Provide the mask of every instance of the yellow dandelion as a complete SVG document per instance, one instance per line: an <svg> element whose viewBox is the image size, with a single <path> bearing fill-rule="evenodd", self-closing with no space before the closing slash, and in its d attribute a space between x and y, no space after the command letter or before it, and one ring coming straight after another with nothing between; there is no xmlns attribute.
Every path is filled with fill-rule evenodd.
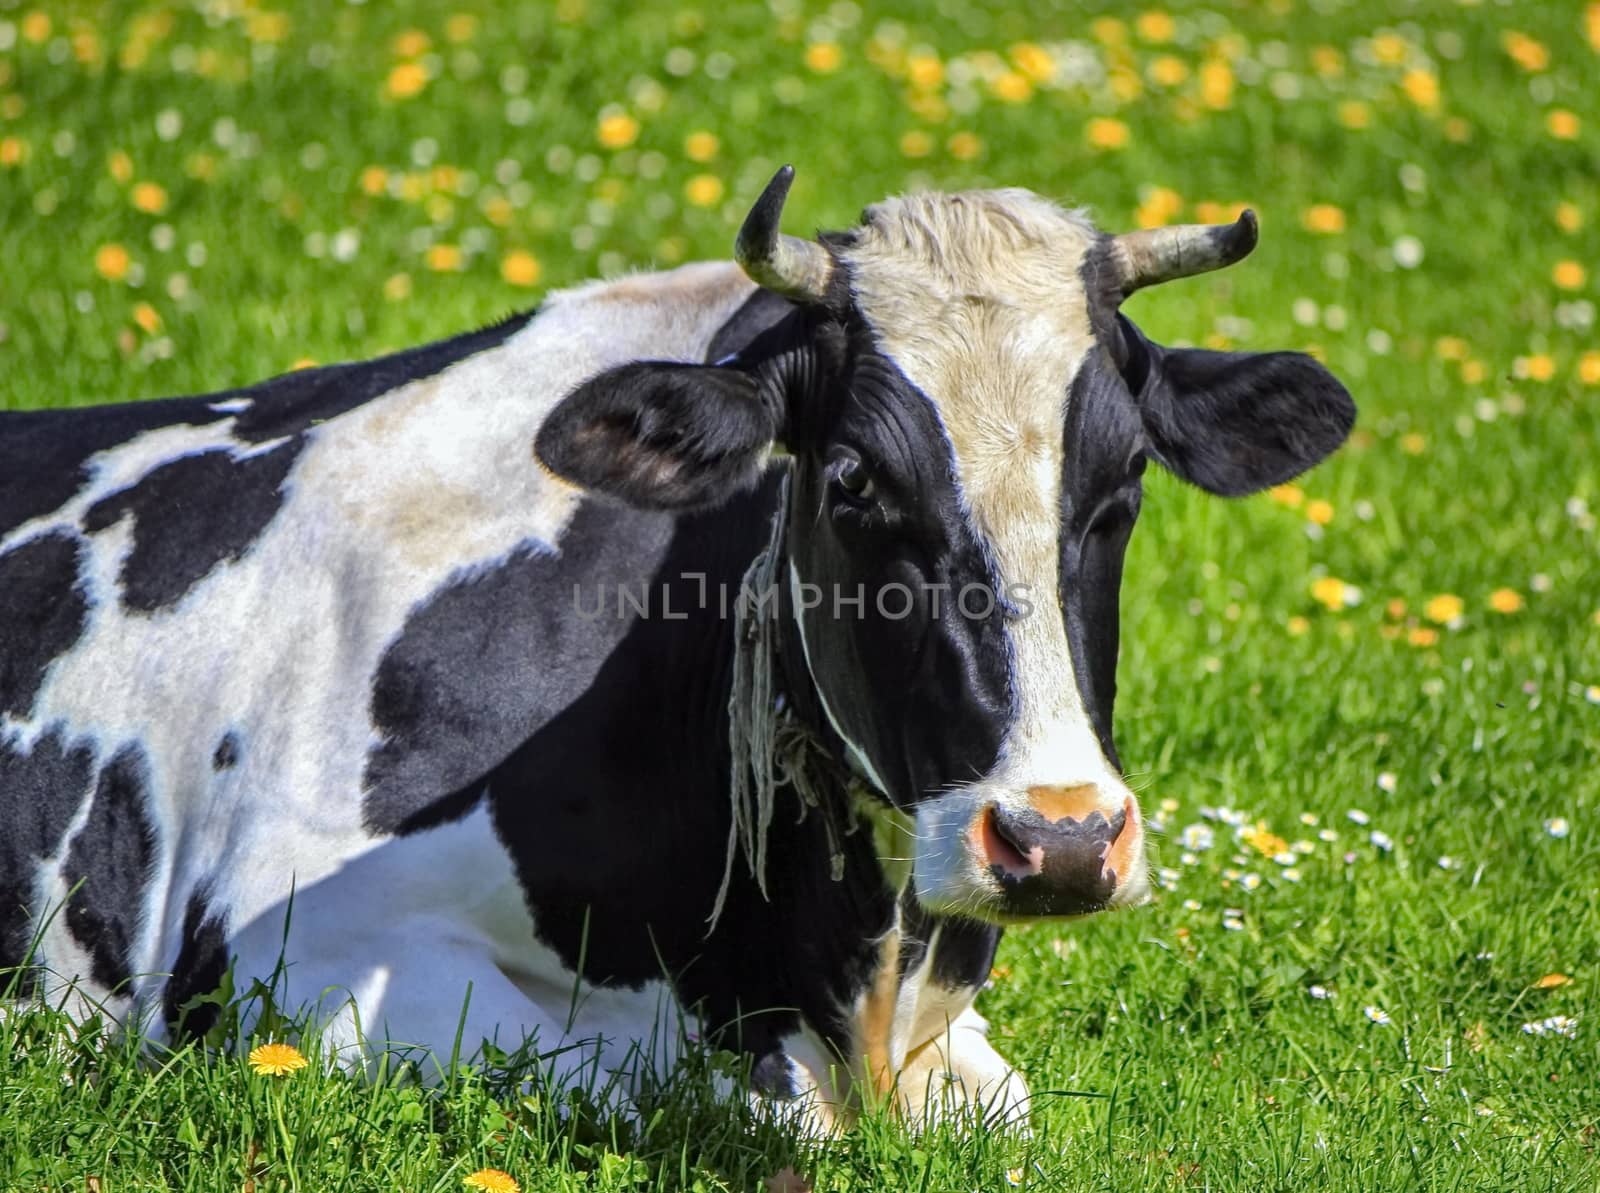
<svg viewBox="0 0 1600 1193"><path fill-rule="evenodd" d="M1418 626L1410 629L1407 634L1407 640L1412 646L1421 647L1428 647L1436 645L1439 640L1438 631L1430 627Z"/></svg>
<svg viewBox="0 0 1600 1193"><path fill-rule="evenodd" d="M1308 520L1320 526L1326 526L1333 521L1335 514L1333 505L1325 500L1317 499L1308 503L1305 508L1305 514Z"/></svg>
<svg viewBox="0 0 1600 1193"><path fill-rule="evenodd" d="M1104 150L1115 150L1123 148L1129 143L1131 134L1127 125L1120 120L1108 117L1099 117L1090 120L1085 127L1085 136L1088 143L1094 148Z"/></svg>
<svg viewBox="0 0 1600 1193"><path fill-rule="evenodd" d="M1009 54L1019 70L1035 83L1045 83L1054 76L1057 65L1054 56L1036 43L1024 42L1012 46Z"/></svg>
<svg viewBox="0 0 1600 1193"><path fill-rule="evenodd" d="M1600 385L1600 351L1590 351L1583 354L1579 361L1578 374L1580 380L1587 385Z"/></svg>
<svg viewBox="0 0 1600 1193"><path fill-rule="evenodd" d="M1403 452L1413 456L1422 454L1426 448L1426 439L1421 433L1411 432L1401 437L1399 444Z"/></svg>
<svg viewBox="0 0 1600 1193"><path fill-rule="evenodd" d="M402 58L416 58L427 52L431 47L431 40L425 32L414 28L403 31L392 40L391 47L395 55Z"/></svg>
<svg viewBox="0 0 1600 1193"><path fill-rule="evenodd" d="M301 371L317 367L318 362L314 358L306 357L301 357L290 363L289 371Z"/></svg>
<svg viewBox="0 0 1600 1193"><path fill-rule="evenodd" d="M1267 492L1270 499L1274 502L1291 509L1298 509L1304 503L1304 493L1300 487L1291 483L1287 483L1271 487Z"/></svg>
<svg viewBox="0 0 1600 1193"><path fill-rule="evenodd" d="M1189 72L1187 65L1178 57L1171 55L1161 55L1153 60L1147 70L1147 75L1151 82L1159 86L1171 88L1179 86L1187 79Z"/></svg>
<svg viewBox="0 0 1600 1193"><path fill-rule="evenodd" d="M1460 370L1462 381L1467 384L1480 384L1487 378L1488 372L1487 365L1483 362L1474 358L1461 362Z"/></svg>
<svg viewBox="0 0 1600 1193"><path fill-rule="evenodd" d="M1127 28L1123 22L1113 17L1100 17L1091 22L1090 31L1095 39L1106 45L1121 45L1127 40Z"/></svg>
<svg viewBox="0 0 1600 1193"><path fill-rule="evenodd" d="M411 296L413 288L412 278L406 273L399 273L389 277L384 283L383 292L386 299L391 302L403 301Z"/></svg>
<svg viewBox="0 0 1600 1193"><path fill-rule="evenodd" d="M108 171L114 180L120 184L125 184L131 179L134 167L131 157L124 151L119 150L112 153L107 160Z"/></svg>
<svg viewBox="0 0 1600 1193"><path fill-rule="evenodd" d="M1513 375L1519 378L1542 382L1550 381L1555 373L1555 363L1552 357L1544 353L1537 353L1532 355L1516 357L1513 362Z"/></svg>
<svg viewBox="0 0 1600 1193"><path fill-rule="evenodd" d="M1310 622L1306 617L1299 615L1293 615L1287 619L1286 626L1287 632L1292 636L1298 637L1308 632L1310 628Z"/></svg>
<svg viewBox="0 0 1600 1193"><path fill-rule="evenodd" d="M1340 123L1348 129L1359 130L1369 127L1371 123L1371 110L1369 105L1362 101L1353 100L1340 103L1337 113Z"/></svg>
<svg viewBox="0 0 1600 1193"><path fill-rule="evenodd" d="M1170 41L1174 37L1175 25L1172 17L1164 11L1154 10L1142 13L1136 18L1135 27L1140 37L1148 42L1163 43Z"/></svg>
<svg viewBox="0 0 1600 1193"><path fill-rule="evenodd" d="M1519 31L1508 30L1502 33L1502 45L1508 55L1523 69L1530 72L1544 71L1549 66L1549 53L1547 48L1537 40Z"/></svg>
<svg viewBox="0 0 1600 1193"><path fill-rule="evenodd" d="M1314 580L1310 587L1311 597L1330 611L1341 611L1345 606L1347 585L1341 579L1331 576L1323 576Z"/></svg>
<svg viewBox="0 0 1600 1193"><path fill-rule="evenodd" d="M111 243L102 246L95 252L94 267L101 276L111 281L122 281L127 275L132 261L126 249L119 244Z"/></svg>
<svg viewBox="0 0 1600 1193"><path fill-rule="evenodd" d="M1246 831L1242 838L1243 842L1264 856L1269 857L1288 851L1289 845L1285 839L1271 832L1263 822L1257 822L1253 829Z"/></svg>
<svg viewBox="0 0 1600 1193"><path fill-rule="evenodd" d="M43 43L50 35L53 26L50 16L45 12L34 10L24 16L20 24L20 30L23 38L30 43L37 44Z"/></svg>
<svg viewBox="0 0 1600 1193"><path fill-rule="evenodd" d="M536 257L526 250L516 249L507 253L501 263L501 276L507 283L522 287L532 287L538 283L542 275L542 266Z"/></svg>
<svg viewBox="0 0 1600 1193"><path fill-rule="evenodd" d="M430 181L434 189L439 191L454 192L459 188L462 176L460 169L454 165L443 164L433 167L430 177Z"/></svg>
<svg viewBox="0 0 1600 1193"><path fill-rule="evenodd" d="M1405 61L1409 51L1409 45L1403 37L1393 33L1380 33L1372 39L1371 47L1376 60L1385 65L1397 65Z"/></svg>
<svg viewBox="0 0 1600 1193"><path fill-rule="evenodd" d="M912 54L907 62L907 76L912 86L921 90L932 90L941 86L945 78L944 66L939 58L930 54Z"/></svg>
<svg viewBox="0 0 1600 1193"><path fill-rule="evenodd" d="M520 1186L516 1180L504 1171L485 1167L463 1178L463 1185L471 1189L478 1190L482 1193L520 1193Z"/></svg>
<svg viewBox="0 0 1600 1193"><path fill-rule="evenodd" d="M164 211L168 203L168 195L164 188L155 182L143 181L134 186L130 195L131 202L136 209L147 214L158 214Z"/></svg>
<svg viewBox="0 0 1600 1193"><path fill-rule="evenodd" d="M1586 272L1584 268L1579 262L1572 260L1564 260L1557 263L1552 270L1552 280L1560 289L1575 290L1581 288L1586 280Z"/></svg>
<svg viewBox="0 0 1600 1193"><path fill-rule="evenodd" d="M248 1064L257 1075L286 1076L306 1067L308 1062L302 1053L292 1045L281 1043L267 1043L252 1049L248 1056Z"/></svg>
<svg viewBox="0 0 1600 1193"><path fill-rule="evenodd" d="M470 13L455 13L446 21L445 32L448 41L459 44L469 41L476 35L479 25L478 17Z"/></svg>
<svg viewBox="0 0 1600 1193"><path fill-rule="evenodd" d="M375 165L366 167L360 175L359 184L363 192L372 196L381 195L386 189L389 177L387 169Z"/></svg>
<svg viewBox="0 0 1600 1193"><path fill-rule="evenodd" d="M598 142L607 149L621 149L633 144L639 134L640 126L636 118L625 112L612 111L602 115L598 122L596 134Z"/></svg>
<svg viewBox="0 0 1600 1193"><path fill-rule="evenodd" d="M926 131L918 129L909 130L901 136L899 144L902 154L907 157L915 158L926 157L933 149L933 139Z"/></svg>
<svg viewBox="0 0 1600 1193"><path fill-rule="evenodd" d="M1022 103L1027 101L1033 96L1033 84L1025 75L1017 71L1005 71L996 77L990 85L992 93L1003 102L1012 103Z"/></svg>
<svg viewBox="0 0 1600 1193"><path fill-rule="evenodd" d="M1402 79L1401 88L1410 100L1419 108L1430 111L1439 107L1440 91L1438 79L1430 70L1414 69L1407 72Z"/></svg>
<svg viewBox="0 0 1600 1193"><path fill-rule="evenodd" d="M411 98L421 93L428 81L427 69L418 62L406 62L395 65L387 76L386 85L387 92L392 98L403 99Z"/></svg>
<svg viewBox="0 0 1600 1193"><path fill-rule="evenodd" d="M408 173L400 179L399 197L406 202L420 202L425 196L428 189L428 180L426 176L415 173Z"/></svg>
<svg viewBox="0 0 1600 1193"><path fill-rule="evenodd" d="M247 18L246 30L247 36L252 41L264 43L279 43L287 39L292 22L286 13L273 11L257 11L249 14Z"/></svg>
<svg viewBox="0 0 1600 1193"><path fill-rule="evenodd" d="M0 140L0 166L13 167L22 163L28 155L29 147L27 142L15 137L7 137Z"/></svg>
<svg viewBox="0 0 1600 1193"><path fill-rule="evenodd" d="M464 257L459 247L451 244L436 244L429 248L424 257L426 266L431 270L438 272L452 272L461 270L464 263Z"/></svg>
<svg viewBox="0 0 1600 1193"><path fill-rule="evenodd" d="M1549 989L1564 986L1572 983L1573 979L1569 976L1559 972L1554 972L1543 975L1532 984L1533 989Z"/></svg>
<svg viewBox="0 0 1600 1193"><path fill-rule="evenodd" d="M1586 6L1584 19L1586 36L1591 46L1596 52L1600 52L1600 2L1591 2Z"/></svg>
<svg viewBox="0 0 1600 1193"><path fill-rule="evenodd" d="M1546 125L1551 136L1563 140L1575 140L1579 135L1581 124L1577 115L1566 109L1554 109L1547 114Z"/></svg>
<svg viewBox="0 0 1600 1193"><path fill-rule="evenodd" d="M75 59L82 65L89 66L97 65L103 57L103 46L98 36L92 30L80 29L72 35L72 44Z"/></svg>
<svg viewBox="0 0 1600 1193"><path fill-rule="evenodd" d="M1407 603L1402 598L1392 598L1385 604L1385 613L1390 619L1398 620L1405 617L1408 609Z"/></svg>
<svg viewBox="0 0 1600 1193"><path fill-rule="evenodd" d="M699 130L689 134L684 143L685 156L690 160L701 163L707 162L716 157L720 149L720 142L716 135L706 130Z"/></svg>
<svg viewBox="0 0 1600 1193"><path fill-rule="evenodd" d="M1318 74L1326 78L1341 76L1344 71L1344 57L1337 48L1327 45L1321 45L1314 48L1311 53L1311 60L1313 68Z"/></svg>
<svg viewBox="0 0 1600 1193"><path fill-rule="evenodd" d="M1150 228L1162 226L1168 223L1180 213L1182 208L1182 198L1176 191L1166 187L1156 186L1150 190L1135 212L1135 223L1142 228Z"/></svg>
<svg viewBox="0 0 1600 1193"><path fill-rule="evenodd" d="M1581 210L1576 204L1564 201L1556 206L1554 216L1556 224L1561 231L1568 233L1574 233L1582 227L1583 221L1583 215Z"/></svg>
<svg viewBox="0 0 1600 1193"><path fill-rule="evenodd" d="M509 199L504 196L493 196L483 203L482 207L486 220L498 227L506 227L510 225L514 217L515 208Z"/></svg>
<svg viewBox="0 0 1600 1193"><path fill-rule="evenodd" d="M1306 209L1302 216L1302 222L1306 229L1314 233L1323 234L1336 234L1344 231L1346 224L1344 212L1338 206L1330 204L1316 204Z"/></svg>
<svg viewBox="0 0 1600 1193"><path fill-rule="evenodd" d="M1493 611L1503 614L1511 614L1520 611L1524 606L1524 600L1518 592L1509 588L1500 588L1491 593L1488 599L1489 606Z"/></svg>
<svg viewBox="0 0 1600 1193"><path fill-rule="evenodd" d="M132 315L134 322L147 334L153 335L161 329L162 321L158 312L148 302L140 302L133 308Z"/></svg>
<svg viewBox="0 0 1600 1193"><path fill-rule="evenodd" d="M1424 617L1438 624L1448 624L1461 616L1464 610L1464 602L1460 597L1453 594L1445 593L1431 597L1424 607Z"/></svg>
<svg viewBox="0 0 1600 1193"><path fill-rule="evenodd" d="M962 161L973 160L983 152L983 143L977 135L968 131L954 133L947 141L946 147L951 156Z"/></svg>
<svg viewBox="0 0 1600 1193"><path fill-rule="evenodd" d="M839 69L843 61L843 52L835 42L816 42L808 46L804 56L805 65L813 72L821 74L833 73Z"/></svg>
<svg viewBox="0 0 1600 1193"><path fill-rule="evenodd" d="M1108 72L1108 82L1111 92L1118 101L1126 103L1138 98L1143 92L1143 84L1137 71L1121 66L1115 66Z"/></svg>
<svg viewBox="0 0 1600 1193"><path fill-rule="evenodd" d="M684 191L685 197L690 204L700 207L709 207L717 203L722 198L725 189L722 180L715 175L709 174L700 174L691 178L685 185Z"/></svg>
<svg viewBox="0 0 1600 1193"><path fill-rule="evenodd" d="M1219 59L1211 59L1202 64L1199 75L1200 98L1208 108L1220 110L1230 107L1234 88L1234 74L1228 63Z"/></svg>
<svg viewBox="0 0 1600 1193"><path fill-rule="evenodd" d="M1469 346L1464 339L1454 336L1442 336L1435 341L1434 350L1441 359L1455 361L1463 360L1468 356Z"/></svg>

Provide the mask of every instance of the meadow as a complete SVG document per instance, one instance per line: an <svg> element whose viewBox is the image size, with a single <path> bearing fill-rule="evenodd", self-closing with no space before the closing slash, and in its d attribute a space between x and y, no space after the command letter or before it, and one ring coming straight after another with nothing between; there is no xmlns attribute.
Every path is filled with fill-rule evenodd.
<svg viewBox="0 0 1600 1193"><path fill-rule="evenodd" d="M1118 746L1156 826L1157 900L1132 913L1009 932L980 1008L1039 1094L1031 1137L908 1135L882 1118L821 1147L739 1121L689 1072L636 1129L598 1123L464 1070L436 1093L301 1070L277 1078L191 1048L149 1056L92 1029L74 1041L48 1009L0 1018L0 1190L451 1190L491 1168L530 1190L1562 1190L1600 1187L1600 773L1600 341L1594 330L1600 255L1600 5L1291 0L1138 8L969 1L692 5L594 0L0 2L0 409L67 405L222 389L307 364L367 356L470 329L581 279L729 254L738 220L778 164L797 166L788 230L848 226L866 203L907 188L1018 185L1088 208L1108 230L1259 213L1262 245L1239 267L1137 295L1128 313L1159 341L1317 353L1354 392L1362 417L1348 447L1298 483L1229 503L1153 477L1124 582Z"/></svg>

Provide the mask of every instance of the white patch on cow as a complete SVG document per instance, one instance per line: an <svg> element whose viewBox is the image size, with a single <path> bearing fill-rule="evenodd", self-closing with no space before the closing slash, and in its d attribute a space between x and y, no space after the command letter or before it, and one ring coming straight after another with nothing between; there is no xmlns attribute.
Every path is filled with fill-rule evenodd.
<svg viewBox="0 0 1600 1193"><path fill-rule="evenodd" d="M312 427L285 483L282 508L239 559L220 562L173 607L133 614L119 602L117 574L131 543L132 518L91 537L84 581L91 607L83 635L50 669L20 733L36 736L49 724L98 742L104 753L136 741L148 761L151 789L146 810L158 842L146 922L135 945L132 1020L155 1026L191 894L202 890L237 940L240 986L273 973L283 942L284 915L294 899L284 974L291 999L322 1005L335 1047L394 1038L448 1056L470 981L469 1029L515 1047L526 1030L548 1041L603 1034L611 1044L571 1054L607 1068L632 1040L673 1037L663 1025L678 1012L664 983L640 991L582 990L570 1025L574 977L535 938L513 867L483 813L399 840L371 838L363 823L364 765L378 737L369 714L374 673L412 611L456 576L528 550L556 550L581 495L538 465L532 450L540 423L563 396L600 370L638 358L695 360L754 288L732 264L710 264L553 294L539 315L499 345ZM230 420L150 431L91 457L89 483L58 511L15 529L0 548L56 526L75 529L88 506L177 457L220 447L240 453L269 449L236 441ZM40 962L66 976L89 970L59 915L44 934ZM210 762L220 739L236 731L242 744L236 765L218 772Z"/></svg>
<svg viewBox="0 0 1600 1193"><path fill-rule="evenodd" d="M929 400L949 437L959 489L974 531L989 552L1004 591L1023 585L1034 613L1008 623L1017 712L994 771L982 780L919 804L916 890L926 906L979 914L994 900L992 877L967 844L967 828L987 803L1024 805L1029 786L1094 784L1107 819L1120 812L1131 794L1105 758L1082 702L1059 608L1059 544L1064 420L1072 380L1095 343L1080 268L1097 235L1088 221L1024 190L906 196L869 208L858 236L841 254L849 264L856 300L884 352ZM1146 887L1142 849L1138 864L1119 886L1116 902L1140 899Z"/></svg>
<svg viewBox="0 0 1600 1193"><path fill-rule="evenodd" d="M240 414L251 408L253 403L252 399L238 398L208 404L208 408L214 412L228 414Z"/></svg>

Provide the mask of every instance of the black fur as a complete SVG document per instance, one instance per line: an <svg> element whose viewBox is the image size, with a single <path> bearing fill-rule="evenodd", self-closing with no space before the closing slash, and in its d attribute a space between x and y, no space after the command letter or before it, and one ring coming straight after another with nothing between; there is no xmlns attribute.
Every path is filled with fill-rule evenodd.
<svg viewBox="0 0 1600 1193"><path fill-rule="evenodd" d="M163 995L163 1013L171 1038L204 1037L217 1022L221 1008L211 1002L185 1009L191 1000L217 990L226 975L228 963L225 917L211 906L205 893L198 890L192 893L186 908L180 948Z"/></svg>
<svg viewBox="0 0 1600 1193"><path fill-rule="evenodd" d="M85 628L89 605L78 583L83 543L77 536L66 532L51 532L29 540L0 556L0 713L24 719L31 710L49 665L74 645Z"/></svg>

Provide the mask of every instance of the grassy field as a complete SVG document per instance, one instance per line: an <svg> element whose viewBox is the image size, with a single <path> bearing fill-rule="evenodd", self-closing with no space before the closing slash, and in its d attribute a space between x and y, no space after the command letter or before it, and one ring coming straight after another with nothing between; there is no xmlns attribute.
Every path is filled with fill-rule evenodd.
<svg viewBox="0 0 1600 1193"><path fill-rule="evenodd" d="M740 1124L689 1077L638 1133L594 1126L465 1073L437 1096L302 1072L276 1079L187 1052L139 1061L126 1043L67 1042L47 1012L0 1020L0 1189L449 1190L489 1166L536 1190L754 1190L788 1164L817 1189L1545 1190L1600 1186L1600 777L1600 346L1594 326L1600 255L1600 5L1406 4L1329 0L1082 11L1006 3L670 5L583 0L470 2L0 3L0 408L64 405L222 388L314 361L369 355L478 325L555 287L603 273L727 254L738 219L777 163L797 165L789 229L849 225L863 204L910 186L1020 185L1091 207L1103 227L1224 217L1246 202L1262 216L1262 247L1241 267L1136 297L1129 312L1157 340L1316 351L1355 392L1362 418L1350 446L1298 485L1228 504L1155 478L1128 561L1117 738L1152 816L1162 889L1154 906L1092 923L1010 932L981 1007L1041 1097L1031 1139L907 1137L882 1121L819 1149Z"/></svg>

